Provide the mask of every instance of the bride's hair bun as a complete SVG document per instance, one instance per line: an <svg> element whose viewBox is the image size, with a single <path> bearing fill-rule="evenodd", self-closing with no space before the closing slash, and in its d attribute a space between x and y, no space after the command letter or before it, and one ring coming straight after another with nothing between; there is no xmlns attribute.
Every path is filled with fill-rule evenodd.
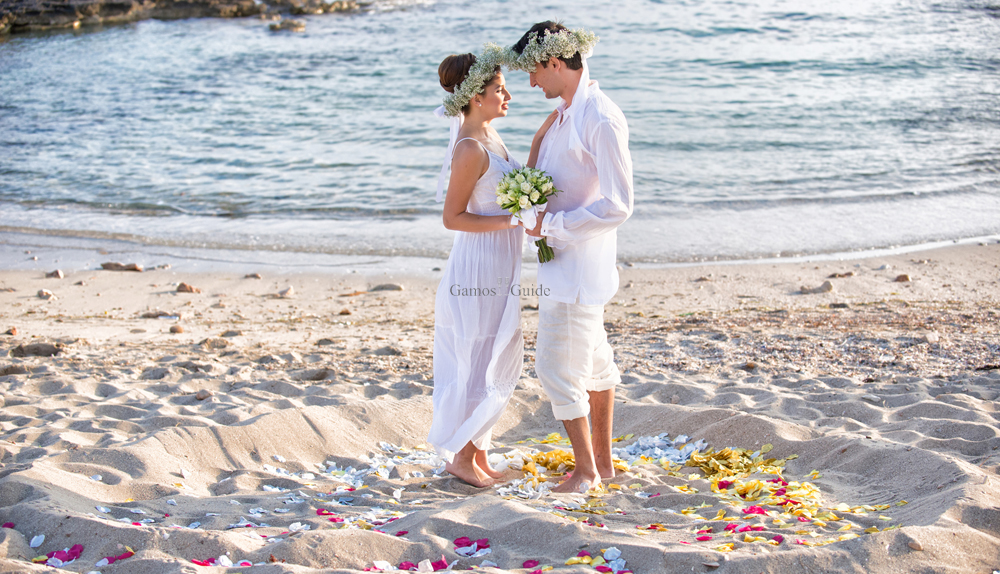
<svg viewBox="0 0 1000 574"><path fill-rule="evenodd" d="M459 55L450 55L443 60L439 66L439 80L442 87L450 93L454 93L457 88L467 76L476 59L475 55L471 53Z"/></svg>

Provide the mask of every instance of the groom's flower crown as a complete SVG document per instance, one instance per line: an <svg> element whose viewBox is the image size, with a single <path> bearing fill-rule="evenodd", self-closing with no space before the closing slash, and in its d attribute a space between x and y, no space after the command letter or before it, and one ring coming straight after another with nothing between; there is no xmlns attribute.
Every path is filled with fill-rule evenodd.
<svg viewBox="0 0 1000 574"><path fill-rule="evenodd" d="M511 67L513 62L518 56L509 48L505 48L493 43L486 43L482 53L477 56L466 77L452 94L445 97L443 104L446 116L458 116L462 114L462 110L471 100L474 96L482 91L487 82L493 79L497 66L504 66Z"/></svg>
<svg viewBox="0 0 1000 574"><path fill-rule="evenodd" d="M515 54L516 59L510 63L508 67L530 73L534 72L538 63L545 62L554 57L562 59L568 59L572 57L578 52L585 58L589 56L599 39L594 33L583 29L563 30L557 33L550 33L547 29L541 39L535 31L529 37L526 45L519 56Z"/></svg>

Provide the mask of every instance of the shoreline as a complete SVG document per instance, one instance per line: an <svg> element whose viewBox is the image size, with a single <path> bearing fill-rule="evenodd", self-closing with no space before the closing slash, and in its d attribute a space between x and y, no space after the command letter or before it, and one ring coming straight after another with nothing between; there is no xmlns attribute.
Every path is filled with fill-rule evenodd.
<svg viewBox="0 0 1000 574"><path fill-rule="evenodd" d="M993 572L1000 547L996 484L1000 477L1000 442L994 406L1000 392L1000 245L970 245L861 259L623 269L620 291L606 307L605 324L624 378L616 393L614 432L621 447L686 435L715 449L745 448L736 485L783 478L806 514L793 515L773 497L742 498L703 467L637 461L620 472L607 492L584 497L546 495L542 486L557 479L542 463L569 447L549 435L563 430L553 418L534 372L535 300L523 297L526 366L510 404L494 430L493 463L505 469L502 488L475 489L448 476L424 443L431 417L434 275L425 270L278 273L258 268L261 278L185 265L139 273L66 269L64 278L46 278L43 270L0 270L0 333L9 356L0 361L0 522L1 572L48 572L30 559L79 544L76 571L185 573L196 564L254 564L247 572L354 573L367 568L440 561L490 572L528 572L527 559L569 574L595 571L590 566L565 564L579 551L618 548L629 570L644 574L670 569L737 572L870 571ZM472 559L460 554L452 540L489 538L491 554ZM749 455L766 447L781 465L766 469ZM828 280L833 291L802 294ZM177 292L182 281L201 292ZM123 559L98 567L104 557Z"/></svg>
<svg viewBox="0 0 1000 574"><path fill-rule="evenodd" d="M334 250L326 252L309 249L287 249L219 248L172 244L147 243L122 233L86 234L69 230L42 230L20 227L0 226L0 245L10 246L0 258L0 270L41 270L53 265L75 270L96 269L109 257L126 258L150 268L166 264L193 272L216 270L252 272L263 268L281 273L310 272L343 272L401 270L417 275L440 267L448 258L414 254L373 253L369 254ZM728 258L706 257L685 260L665 261L650 257L619 257L619 266L646 269L664 269L707 266L769 265L870 259L945 249L957 246L1000 244L1000 234L979 236L898 246L771 257ZM523 262L526 269L536 268L534 257L526 247Z"/></svg>

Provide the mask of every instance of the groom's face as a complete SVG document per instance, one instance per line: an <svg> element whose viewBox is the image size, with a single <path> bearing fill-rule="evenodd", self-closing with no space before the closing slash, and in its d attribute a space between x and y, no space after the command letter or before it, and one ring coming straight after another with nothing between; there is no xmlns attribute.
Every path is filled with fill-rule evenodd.
<svg viewBox="0 0 1000 574"><path fill-rule="evenodd" d="M562 92L562 79L557 71L558 64L551 59L546 67L537 62L534 72L529 73L530 86L535 87L540 87L543 91L546 98L553 99L561 96Z"/></svg>

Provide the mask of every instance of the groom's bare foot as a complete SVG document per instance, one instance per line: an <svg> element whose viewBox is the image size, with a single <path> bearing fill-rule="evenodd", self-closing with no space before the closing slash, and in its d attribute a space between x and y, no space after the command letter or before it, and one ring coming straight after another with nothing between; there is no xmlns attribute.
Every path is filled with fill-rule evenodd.
<svg viewBox="0 0 1000 574"><path fill-rule="evenodd" d="M474 465L484 474L494 479L499 479L503 478L503 474L493 469L488 462L484 451L478 451L473 461Z"/></svg>
<svg viewBox="0 0 1000 574"><path fill-rule="evenodd" d="M571 474L567 475L566 479L551 491L555 493L576 493L581 494L586 492L591 489L596 488L601 482L599 475L585 475L579 471L575 471Z"/></svg>
<svg viewBox="0 0 1000 574"><path fill-rule="evenodd" d="M473 460L461 461L456 461L452 463L447 463L445 467L448 472L473 486L481 488L490 486L494 484L494 480L475 464Z"/></svg>
<svg viewBox="0 0 1000 574"><path fill-rule="evenodd" d="M614 466L603 468L599 467L599 471L600 477L603 481L612 479L616 477L616 472Z"/></svg>

